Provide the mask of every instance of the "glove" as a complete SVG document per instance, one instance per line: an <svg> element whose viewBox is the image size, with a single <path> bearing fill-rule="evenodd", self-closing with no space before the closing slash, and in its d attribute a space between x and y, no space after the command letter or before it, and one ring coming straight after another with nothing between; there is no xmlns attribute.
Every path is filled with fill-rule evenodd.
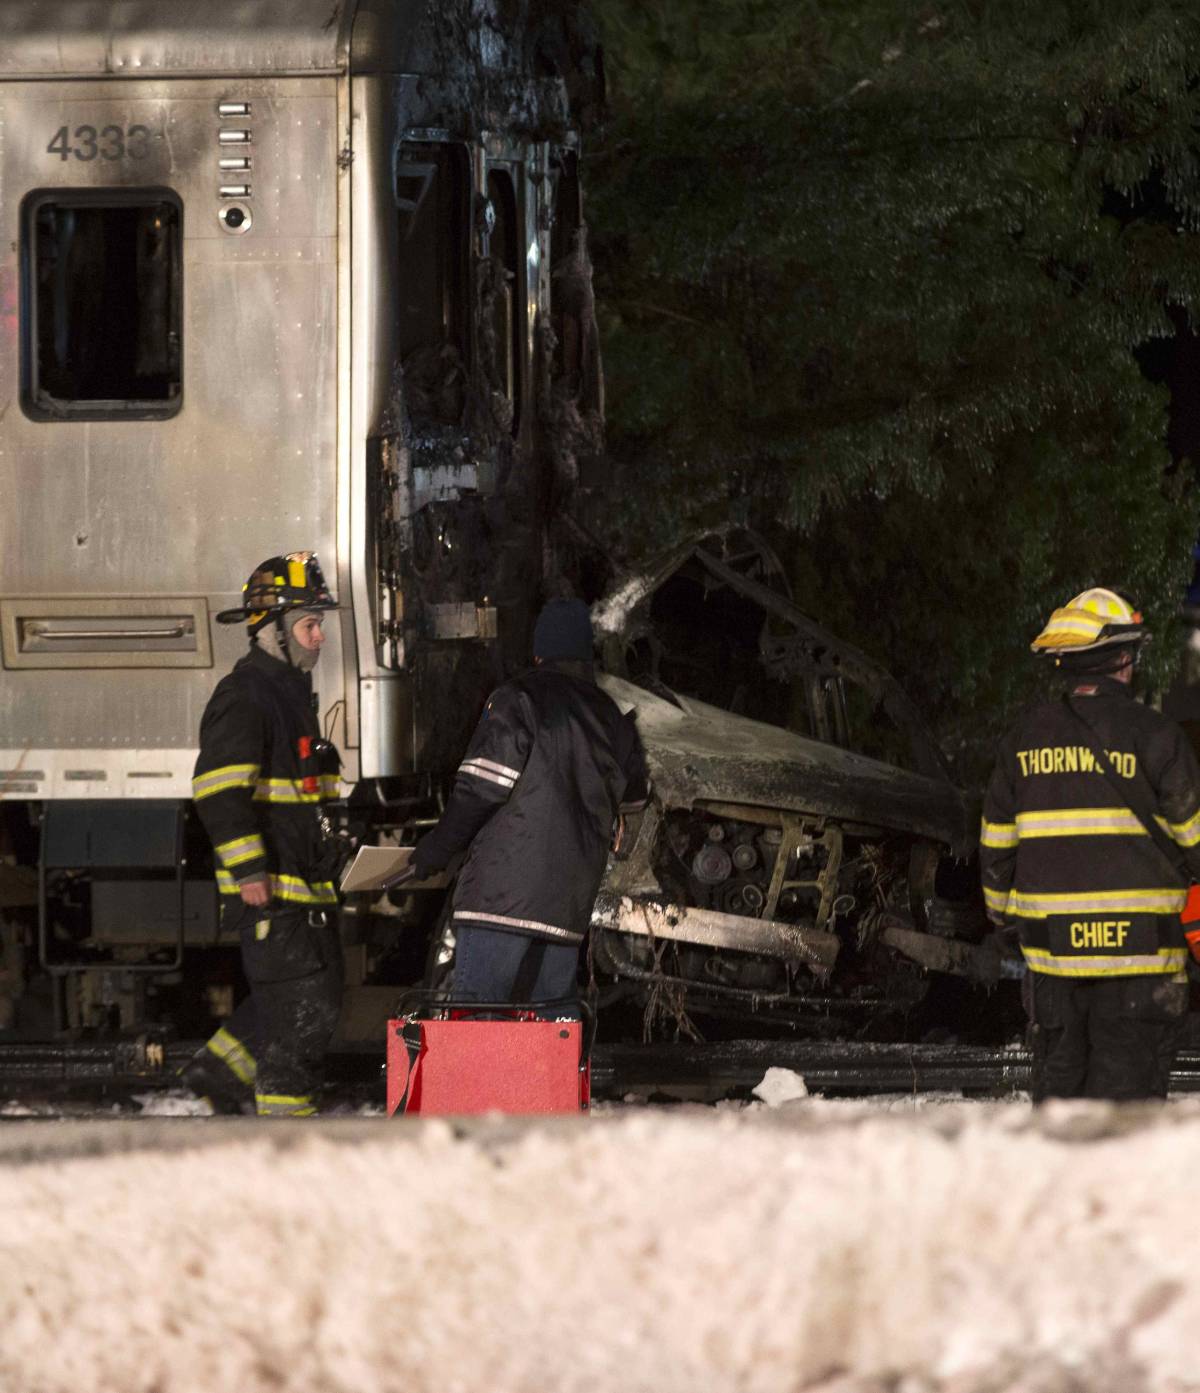
<svg viewBox="0 0 1200 1393"><path fill-rule="evenodd" d="M386 890L396 888L413 881L420 882L425 880L436 874L436 870L430 869L429 861L418 861L416 848L414 853L403 869L383 882L382 888Z"/></svg>
<svg viewBox="0 0 1200 1393"><path fill-rule="evenodd" d="M414 880L423 881L433 877L445 868L444 863L438 855L435 847L429 845L429 837L427 833L415 846L409 865Z"/></svg>
<svg viewBox="0 0 1200 1393"><path fill-rule="evenodd" d="M1193 959L1200 964L1200 884L1192 884L1189 888L1185 904L1180 913L1180 919L1184 929L1184 935Z"/></svg>

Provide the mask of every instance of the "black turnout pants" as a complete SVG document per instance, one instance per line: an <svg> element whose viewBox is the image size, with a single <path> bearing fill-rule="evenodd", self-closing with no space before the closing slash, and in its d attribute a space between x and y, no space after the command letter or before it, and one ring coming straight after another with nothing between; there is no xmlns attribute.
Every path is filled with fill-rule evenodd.
<svg viewBox="0 0 1200 1393"><path fill-rule="evenodd" d="M1033 1060L1032 1097L1035 1103L1054 1097L1080 1097L1125 1101L1165 1097L1171 1068L1184 1024L1188 1001L1188 984L1173 981L1164 975L1088 978L1061 978L1030 971L1024 984Z"/></svg>
<svg viewBox="0 0 1200 1393"><path fill-rule="evenodd" d="M237 901L226 906L223 928L240 933L243 966L251 992L207 1045L229 1072L231 1085L252 1088L258 1115L305 1116L315 1111L325 1055L339 1017L343 980L343 963L335 910L317 910L273 904L269 912Z"/></svg>

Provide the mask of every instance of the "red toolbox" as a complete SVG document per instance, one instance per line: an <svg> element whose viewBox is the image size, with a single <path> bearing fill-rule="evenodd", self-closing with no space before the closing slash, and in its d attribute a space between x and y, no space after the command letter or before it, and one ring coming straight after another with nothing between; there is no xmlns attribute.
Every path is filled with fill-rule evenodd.
<svg viewBox="0 0 1200 1393"><path fill-rule="evenodd" d="M590 1070L584 1047L584 1025L578 1020L542 1020L520 1011L505 1019L425 1019L410 1017L389 1020L387 1027L387 1114L466 1115L497 1111L508 1114L578 1113L588 1108L590 1100Z"/></svg>

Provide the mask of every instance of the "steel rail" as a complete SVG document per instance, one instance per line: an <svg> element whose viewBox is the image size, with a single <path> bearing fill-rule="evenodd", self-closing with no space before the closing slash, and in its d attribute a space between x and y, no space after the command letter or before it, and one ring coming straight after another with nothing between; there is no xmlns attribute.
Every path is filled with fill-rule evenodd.
<svg viewBox="0 0 1200 1393"><path fill-rule="evenodd" d="M968 1095L1001 1097L1029 1089L1032 1058L1026 1048L928 1044L866 1044L858 1042L736 1040L723 1042L652 1045L598 1045L593 1054L593 1090L598 1096L653 1095L695 1097L748 1096L770 1067L790 1069L802 1077L809 1092L854 1096L901 1093L960 1092ZM1171 1093L1200 1093L1200 1050L1180 1051L1171 1075Z"/></svg>
<svg viewBox="0 0 1200 1393"><path fill-rule="evenodd" d="M1002 1048L948 1044L882 1044L840 1041L733 1040L706 1043L640 1044L597 1043L592 1054L592 1088L596 1098L650 1097L748 1097L770 1067L789 1069L802 1077L810 1093L856 1096L954 1091L976 1096L1002 1097L1029 1089L1030 1053L1021 1047ZM158 1043L144 1038L134 1041L47 1043L0 1043L0 1097L19 1098L23 1091L46 1086L79 1089L117 1087L168 1088L201 1041ZM1200 1093L1200 1049L1180 1052L1171 1076L1172 1093Z"/></svg>
<svg viewBox="0 0 1200 1393"><path fill-rule="evenodd" d="M124 1085L171 1086L178 1071L203 1042L173 1042L164 1044L143 1037L134 1040L85 1042L0 1043L0 1088L9 1091L22 1085Z"/></svg>

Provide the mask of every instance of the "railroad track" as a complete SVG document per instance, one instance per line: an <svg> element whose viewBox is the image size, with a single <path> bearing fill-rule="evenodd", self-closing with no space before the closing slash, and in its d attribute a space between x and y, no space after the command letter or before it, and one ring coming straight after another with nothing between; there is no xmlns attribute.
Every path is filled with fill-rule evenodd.
<svg viewBox="0 0 1200 1393"><path fill-rule="evenodd" d="M1030 1056L1026 1049L931 1045L740 1040L713 1043L598 1047L593 1060L593 1081L596 1094L697 1097L747 1096L770 1067L790 1069L803 1078L810 1093L858 1095L960 1091L970 1094L1003 1096L1029 1088ZM1196 1055L1189 1070L1200 1090L1200 1057Z"/></svg>
<svg viewBox="0 0 1200 1393"><path fill-rule="evenodd" d="M698 1044L597 1044L592 1057L593 1094L599 1099L646 1098L686 1098L712 1101L722 1097L748 1097L770 1066L788 1069L803 1077L809 1092L843 1096L943 1092L1002 1097L1028 1088L1030 1060L1027 1050L948 1044L865 1044L857 1042L736 1040ZM197 1042L160 1043L140 1041L0 1045L0 1101L47 1090L107 1094L171 1087L177 1070L197 1048ZM379 1058L373 1055L343 1058L336 1072L348 1089L382 1088ZM1172 1075L1172 1092L1200 1093L1200 1049L1181 1052Z"/></svg>

